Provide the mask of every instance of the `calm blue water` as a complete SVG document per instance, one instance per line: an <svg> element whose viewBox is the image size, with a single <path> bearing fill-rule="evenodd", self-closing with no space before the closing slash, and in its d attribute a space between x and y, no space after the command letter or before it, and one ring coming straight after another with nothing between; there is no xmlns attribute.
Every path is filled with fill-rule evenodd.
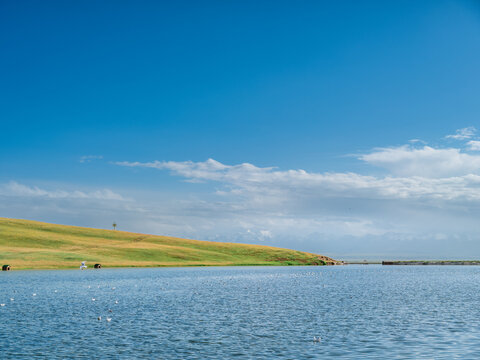
<svg viewBox="0 0 480 360"><path fill-rule="evenodd" d="M16 271L0 273L0 314L0 359L65 358L104 359L318 359L327 357L345 359L480 359L480 266L358 266L336 267L246 267L210 268L110 269L79 271ZM321 336L321 343L313 342L313 336Z"/></svg>

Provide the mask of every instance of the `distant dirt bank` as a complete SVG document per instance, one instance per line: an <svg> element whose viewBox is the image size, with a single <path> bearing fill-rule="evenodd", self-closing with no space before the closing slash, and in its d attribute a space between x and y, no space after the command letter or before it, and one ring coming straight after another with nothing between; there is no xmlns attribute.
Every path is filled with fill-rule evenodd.
<svg viewBox="0 0 480 360"><path fill-rule="evenodd" d="M382 265L480 265L480 260L470 260L472 261L466 260L431 260L421 261L414 260L410 261L382 261Z"/></svg>

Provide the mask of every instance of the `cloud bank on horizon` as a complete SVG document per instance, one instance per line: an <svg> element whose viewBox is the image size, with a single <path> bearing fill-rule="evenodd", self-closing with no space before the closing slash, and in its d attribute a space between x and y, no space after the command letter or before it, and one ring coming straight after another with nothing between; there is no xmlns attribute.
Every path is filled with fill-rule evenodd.
<svg viewBox="0 0 480 360"><path fill-rule="evenodd" d="M449 147L430 146L420 141L407 145L374 149L368 153L355 155L358 160L368 165L374 175L351 172L333 172L319 173L302 170L283 170L273 167L260 167L248 163L230 165L211 159L201 162L186 161L116 162L115 164L125 168L165 170L189 183L201 183L208 186L208 191L191 191L169 195L150 191L142 194L126 190L122 192L112 190L46 189L35 186L28 186L14 181L0 185L1 207L9 207L13 218L18 212L36 218L40 214L55 214L66 219L80 218L98 225L99 220L108 222L113 217L127 230L149 232L211 240L259 243L294 248L348 258L374 257L476 257L472 249L480 250L478 220L480 213L480 155L472 144L476 144L476 128L468 127L445 137L445 141L455 141ZM137 176L150 176L140 171Z"/></svg>

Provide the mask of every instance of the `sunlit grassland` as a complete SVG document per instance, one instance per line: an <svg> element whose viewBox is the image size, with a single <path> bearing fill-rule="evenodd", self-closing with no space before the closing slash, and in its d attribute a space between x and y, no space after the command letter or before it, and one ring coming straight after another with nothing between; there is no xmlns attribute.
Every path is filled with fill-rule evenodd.
<svg viewBox="0 0 480 360"><path fill-rule="evenodd" d="M317 265L332 264L335 260L321 255L286 249L265 246L192 240L163 236L150 235L110 230L106 230L60 225L24 220L0 218L0 264L9 264L15 269L55 269L78 268L81 261L86 261L89 266L99 262L105 267L205 266L262 265Z"/></svg>

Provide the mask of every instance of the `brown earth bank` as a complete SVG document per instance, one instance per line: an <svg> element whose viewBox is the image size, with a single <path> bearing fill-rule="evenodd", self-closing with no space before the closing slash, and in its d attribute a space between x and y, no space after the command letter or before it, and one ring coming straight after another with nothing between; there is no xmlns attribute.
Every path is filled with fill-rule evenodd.
<svg viewBox="0 0 480 360"><path fill-rule="evenodd" d="M480 260L409 260L407 261L382 261L382 265L480 265Z"/></svg>

